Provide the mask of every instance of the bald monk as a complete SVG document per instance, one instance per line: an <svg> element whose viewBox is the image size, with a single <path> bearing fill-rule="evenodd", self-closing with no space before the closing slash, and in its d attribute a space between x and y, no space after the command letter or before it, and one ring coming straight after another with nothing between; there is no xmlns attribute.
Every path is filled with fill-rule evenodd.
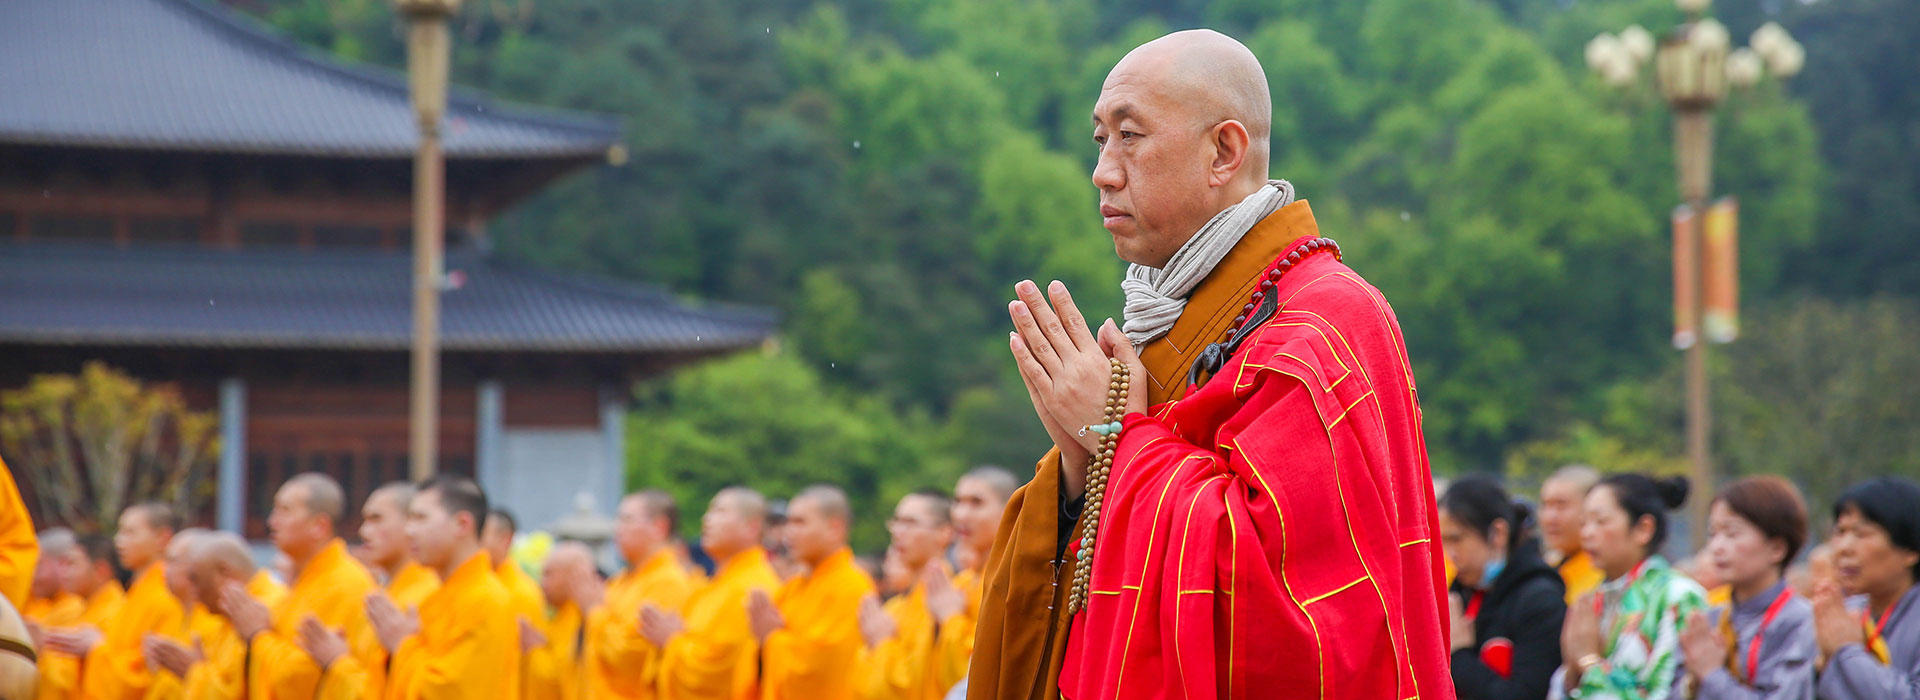
<svg viewBox="0 0 1920 700"><path fill-rule="evenodd" d="M65 566L71 559L71 551L79 545L73 532L65 528L50 528L40 532L37 537L40 557L36 565L28 601L20 611L30 630L77 625L86 606L85 600L67 589L68 577ZM33 632L33 637L39 637L38 631Z"/></svg>
<svg viewBox="0 0 1920 700"><path fill-rule="evenodd" d="M593 561L593 551L586 545L576 541L562 541L554 546L543 565L540 584L548 606L553 610L545 635L523 621L521 629L521 650L527 675L523 680L522 696L530 700L574 700L580 697L582 668L581 663L584 632L582 613L575 597L578 590L601 585Z"/></svg>
<svg viewBox="0 0 1920 700"><path fill-rule="evenodd" d="M225 607L224 590L229 586L241 586L257 571L245 541L232 533L206 532L191 537L175 536L175 549L183 540L188 542L181 557L169 557L169 571L183 570L193 599L201 601L204 614L191 624L191 643L184 644L162 639L151 640L147 652L152 664L181 679L181 696L193 700L239 700L246 697L245 673L247 644L233 628Z"/></svg>
<svg viewBox="0 0 1920 700"><path fill-rule="evenodd" d="M101 629L119 614L125 599L125 591L118 581L115 572L118 567L111 541L99 534L78 537L76 545L68 550L61 568L66 577L66 591L85 600L85 606L73 627L46 627L40 632L39 665L41 673L38 695L43 700L65 700L84 697L80 691L80 664L77 655L60 651L54 642L66 635L75 635L84 629Z"/></svg>
<svg viewBox="0 0 1920 700"><path fill-rule="evenodd" d="M842 700L854 697L852 666L862 644L857 622L860 602L874 591L873 580L853 563L853 556L847 544L852 515L845 493L834 486L816 485L803 490L791 500L785 534L788 548L807 571L786 582L775 597L757 591L749 595L748 611L750 627L761 646L760 697L764 700Z"/></svg>
<svg viewBox="0 0 1920 700"><path fill-rule="evenodd" d="M32 520L19 492L10 468L0 459L0 597L4 597L17 611L26 604L30 585L36 570L36 565L41 555Z"/></svg>
<svg viewBox="0 0 1920 700"><path fill-rule="evenodd" d="M1605 576L1581 545L1580 531L1583 520L1586 494L1600 481L1600 473L1586 465L1568 465L1557 470L1542 483L1539 518L1542 538L1548 551L1544 552L1549 564L1555 566L1566 586L1566 602L1570 604L1599 585Z"/></svg>
<svg viewBox="0 0 1920 700"><path fill-rule="evenodd" d="M489 512L487 497L471 479L443 474L422 484L410 504L407 530L419 561L437 572L443 584L423 602L416 618L389 604L368 606L381 642L392 654L392 667L384 695L388 700L429 700L512 696L520 686L519 622L506 587L501 584L488 552L480 546L481 530Z"/></svg>
<svg viewBox="0 0 1920 700"><path fill-rule="evenodd" d="M337 481L321 472L305 472L288 479L276 493L268 524L273 543L291 561L290 586L284 599L271 609L232 581L221 589L223 611L237 634L249 645L246 675L250 700L311 700L328 687L340 685L337 674L302 647L302 639L312 635L312 627L323 626L351 638L365 638L367 596L378 589L370 573L347 553L345 543L336 535L337 522L344 516L345 495ZM362 667L378 669L382 658L377 649L356 647L351 655ZM378 679L350 679L344 685L378 691Z"/></svg>
<svg viewBox="0 0 1920 700"><path fill-rule="evenodd" d="M131 506L122 513L113 543L121 562L133 572L134 579L118 612L99 626L87 625L68 632L50 633L46 641L50 648L81 658L80 695L95 700L141 700L155 679L146 661L142 642L149 633L174 631L184 623L185 614L177 599L167 589L163 552L178 526L178 519L171 507L154 501Z"/></svg>
<svg viewBox="0 0 1920 700"><path fill-rule="evenodd" d="M517 521L509 511L496 507L486 516L481 545L488 551L496 567L496 574L511 596L514 612L537 629L544 629L547 618L547 611L537 582L511 558L511 544L517 532Z"/></svg>
<svg viewBox="0 0 1920 700"><path fill-rule="evenodd" d="M358 532L368 561L389 597L404 610L416 610L422 601L439 586L439 578L432 570L413 559L410 542L406 534L406 512L415 491L413 484L402 481L383 485L369 495L361 510L362 522Z"/></svg>
<svg viewBox="0 0 1920 700"><path fill-rule="evenodd" d="M889 556L897 556L901 566L910 573L908 590L882 603L877 595L871 593L862 600L858 620L864 645L854 670L856 696L870 700L897 698L909 700L940 700L952 684L939 685L936 638L939 625L928 605L928 577L948 580L950 570L944 556L953 539L950 498L935 489L912 492L900 500L887 526L891 537Z"/></svg>
<svg viewBox="0 0 1920 700"><path fill-rule="evenodd" d="M967 472L956 483L951 510L956 539L955 560L961 570L949 580L936 568L926 573L927 605L937 624L934 687L946 692L965 681L973 651L982 589L981 564L986 561L1007 502L1020 483L1012 473L996 466L982 466Z"/></svg>
<svg viewBox="0 0 1920 700"><path fill-rule="evenodd" d="M0 597L0 700L31 700L36 697L38 677L37 655L24 619L8 600Z"/></svg>
<svg viewBox="0 0 1920 700"><path fill-rule="evenodd" d="M174 627L154 630L143 635L141 642L142 654L148 669L153 673L153 679L143 696L147 700L171 700L184 697L184 669L171 669L157 662L156 652L169 646L184 648L193 643L196 627L205 627L212 615L200 604L189 578L188 553L196 538L209 534L207 529L188 527L174 534L164 551L164 581L169 594L181 609L182 615Z"/></svg>
<svg viewBox="0 0 1920 700"><path fill-rule="evenodd" d="M630 700L655 697L661 656L656 646L641 634L642 609L648 605L677 610L695 587L672 544L679 517L677 506L670 495L658 490L645 490L626 495L618 505L614 541L629 567L600 588L576 581L575 599L586 614L584 698Z"/></svg>
<svg viewBox="0 0 1920 700"><path fill-rule="evenodd" d="M1095 334L1063 285L1016 284L1010 351L1056 449L1039 462L1035 478L1013 498L993 548L969 689L972 698L1259 697L1276 691L1307 698L1451 699L1445 602L1433 491L1410 366L1397 321L1384 298L1345 264L1288 182L1268 180L1271 107L1264 70L1246 47L1219 33L1202 30L1171 34L1133 50L1109 73L1093 111L1093 136L1101 151L1093 175L1105 224L1128 270L1125 329L1109 321ZM1109 361L1124 363L1127 390L1112 460L1089 469L1122 378ZM1075 583L1087 583L1085 612L1071 614ZM1075 579L1082 551L1092 561L1090 582Z"/></svg>
<svg viewBox="0 0 1920 700"><path fill-rule="evenodd" d="M729 487L714 495L702 520L701 545L717 566L712 579L698 587L679 608L650 603L641 609L641 633L661 651L659 697L665 700L692 700L706 698L745 698L751 695L758 666L758 644L747 621L747 597L756 592L764 595L779 589L779 577L761 544L768 505L762 494L744 487Z"/></svg>

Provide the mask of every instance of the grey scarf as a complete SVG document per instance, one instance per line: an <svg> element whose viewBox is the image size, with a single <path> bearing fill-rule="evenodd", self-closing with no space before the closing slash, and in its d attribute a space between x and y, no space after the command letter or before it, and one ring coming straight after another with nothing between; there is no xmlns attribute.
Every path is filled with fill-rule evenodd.
<svg viewBox="0 0 1920 700"><path fill-rule="evenodd" d="M1164 268L1151 268L1136 264L1130 266L1121 286L1126 296L1123 331L1135 346L1139 347L1167 332L1179 318L1193 289L1210 274L1217 265L1254 225L1295 200L1294 186L1284 180L1273 180L1242 201L1219 212L1175 253Z"/></svg>

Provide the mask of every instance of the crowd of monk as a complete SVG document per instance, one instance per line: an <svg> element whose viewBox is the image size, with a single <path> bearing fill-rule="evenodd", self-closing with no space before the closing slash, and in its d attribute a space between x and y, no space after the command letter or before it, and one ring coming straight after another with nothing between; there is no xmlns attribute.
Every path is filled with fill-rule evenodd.
<svg viewBox="0 0 1920 700"><path fill-rule="evenodd" d="M550 549L536 579L507 556L517 525L470 480L441 476L422 484L392 483L375 490L360 507L359 544L351 547L337 525L348 520L343 489L320 472L296 475L279 486L267 524L279 565L260 568L248 543L234 533L184 527L178 514L162 503L126 507L112 539L52 527L35 533L17 499L0 506L0 529L14 533L0 550L0 582L23 616L36 662L40 700L525 698L535 700L943 698L967 675L981 590L980 571L1005 503L1018 484L1009 472L987 466L962 476L951 492L920 490L901 499L887 523L891 541L883 557L855 557L847 541L853 517L846 494L832 485L809 486L780 504L747 487L724 488L706 504L695 553L679 537L681 505L658 489L628 493L619 503L613 542L626 569L604 578L588 545L564 540Z"/></svg>

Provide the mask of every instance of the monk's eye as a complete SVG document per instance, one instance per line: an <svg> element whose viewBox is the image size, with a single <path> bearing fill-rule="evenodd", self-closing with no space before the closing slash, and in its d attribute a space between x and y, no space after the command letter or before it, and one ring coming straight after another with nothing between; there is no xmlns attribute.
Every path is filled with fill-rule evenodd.
<svg viewBox="0 0 1920 700"><path fill-rule="evenodd" d="M1107 137L1103 135L1097 135L1093 137L1094 144L1096 144L1097 148L1103 147L1106 143Z"/></svg>
<svg viewBox="0 0 1920 700"><path fill-rule="evenodd" d="M1120 134L1123 141L1131 141L1139 135L1135 132L1122 130Z"/></svg>

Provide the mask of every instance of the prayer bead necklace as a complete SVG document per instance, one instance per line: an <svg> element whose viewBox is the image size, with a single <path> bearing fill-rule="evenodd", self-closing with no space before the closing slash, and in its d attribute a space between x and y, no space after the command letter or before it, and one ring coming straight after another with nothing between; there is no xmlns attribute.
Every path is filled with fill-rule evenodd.
<svg viewBox="0 0 1920 700"><path fill-rule="evenodd" d="M1111 372L1104 418L1100 424L1088 427L1099 434L1097 448L1088 467L1083 535L1078 544L1068 607L1069 614L1075 614L1084 609L1088 600L1094 544L1100 521L1101 508L1121 430L1118 426L1125 413L1130 387L1130 370L1122 361L1110 358Z"/></svg>
<svg viewBox="0 0 1920 700"><path fill-rule="evenodd" d="M1188 375L1189 387L1197 388L1215 373L1221 370L1230 358L1254 331L1278 312L1277 281L1308 257L1321 252L1331 253L1337 261L1344 259L1339 247L1331 238L1317 237L1298 244L1285 255L1277 259L1263 274L1258 287L1225 333L1226 339L1209 345L1200 352L1191 366Z"/></svg>

